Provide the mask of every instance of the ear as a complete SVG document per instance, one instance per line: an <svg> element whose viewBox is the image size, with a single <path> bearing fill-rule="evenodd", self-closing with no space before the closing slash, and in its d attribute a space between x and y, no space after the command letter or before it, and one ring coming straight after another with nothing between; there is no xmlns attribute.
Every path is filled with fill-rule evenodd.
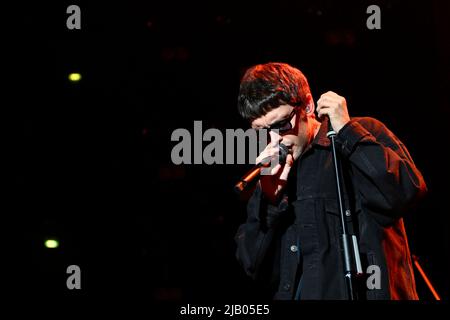
<svg viewBox="0 0 450 320"><path fill-rule="evenodd" d="M307 115L309 116L314 115L315 107L314 101L312 96L311 93L307 93L309 94L306 94L306 105L305 110Z"/></svg>

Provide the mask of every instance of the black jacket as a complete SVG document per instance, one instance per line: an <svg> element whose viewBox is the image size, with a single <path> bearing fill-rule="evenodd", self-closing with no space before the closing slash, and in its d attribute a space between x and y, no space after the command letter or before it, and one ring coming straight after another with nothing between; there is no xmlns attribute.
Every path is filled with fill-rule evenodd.
<svg viewBox="0 0 450 320"><path fill-rule="evenodd" d="M336 188L329 140L326 136L329 121L324 121L312 143L302 154L291 171L285 194L278 205L271 205L265 199L258 186L247 204L247 221L239 227L236 237L238 259L247 274L256 279L260 279L273 285L275 293L274 299L347 299L344 277L340 237L341 231L336 195ZM402 217L426 191L425 182L402 142L378 120L371 118L353 118L336 136L337 148L342 160L345 184L344 196L346 209L350 210L351 215L348 219L348 227L357 235L364 272L369 265L378 266L380 271L380 287L367 287L365 278L359 281L360 299L417 299L414 277L408 244Z"/></svg>

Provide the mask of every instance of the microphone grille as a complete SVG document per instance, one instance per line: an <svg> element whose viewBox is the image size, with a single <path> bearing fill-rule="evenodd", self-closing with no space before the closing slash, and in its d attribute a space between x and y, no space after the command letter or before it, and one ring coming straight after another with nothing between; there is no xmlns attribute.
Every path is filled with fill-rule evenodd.
<svg viewBox="0 0 450 320"><path fill-rule="evenodd" d="M279 162L280 164L284 164L286 162L287 156L289 152L289 150L287 146L282 143L280 143L279 146Z"/></svg>

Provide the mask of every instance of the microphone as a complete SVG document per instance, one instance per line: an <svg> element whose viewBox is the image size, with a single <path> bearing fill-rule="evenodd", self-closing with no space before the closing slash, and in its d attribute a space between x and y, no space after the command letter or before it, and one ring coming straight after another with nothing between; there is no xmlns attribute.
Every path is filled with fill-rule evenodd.
<svg viewBox="0 0 450 320"><path fill-rule="evenodd" d="M248 172L238 181L234 187L234 190L239 193L245 190L249 185L253 181L260 178L260 173L262 168L269 167L273 158L274 157L270 156L263 159ZM288 155L289 151L288 147L281 143L279 145L279 151L278 160L280 164L284 164Z"/></svg>
<svg viewBox="0 0 450 320"><path fill-rule="evenodd" d="M328 121L328 130L327 134L326 134L329 139L331 139L331 138L336 136L337 134L333 128L329 116L326 116L326 121Z"/></svg>

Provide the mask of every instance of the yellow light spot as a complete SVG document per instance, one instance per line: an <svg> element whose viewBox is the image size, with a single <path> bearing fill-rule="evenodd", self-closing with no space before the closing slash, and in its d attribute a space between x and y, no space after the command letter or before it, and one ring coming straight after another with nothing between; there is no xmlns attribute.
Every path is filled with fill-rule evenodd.
<svg viewBox="0 0 450 320"><path fill-rule="evenodd" d="M70 73L68 77L70 81L75 82L77 82L81 80L81 74L79 73Z"/></svg>
<svg viewBox="0 0 450 320"><path fill-rule="evenodd" d="M51 239L49 239L45 241L45 246L48 248L57 248L59 246L59 242L57 240Z"/></svg>

